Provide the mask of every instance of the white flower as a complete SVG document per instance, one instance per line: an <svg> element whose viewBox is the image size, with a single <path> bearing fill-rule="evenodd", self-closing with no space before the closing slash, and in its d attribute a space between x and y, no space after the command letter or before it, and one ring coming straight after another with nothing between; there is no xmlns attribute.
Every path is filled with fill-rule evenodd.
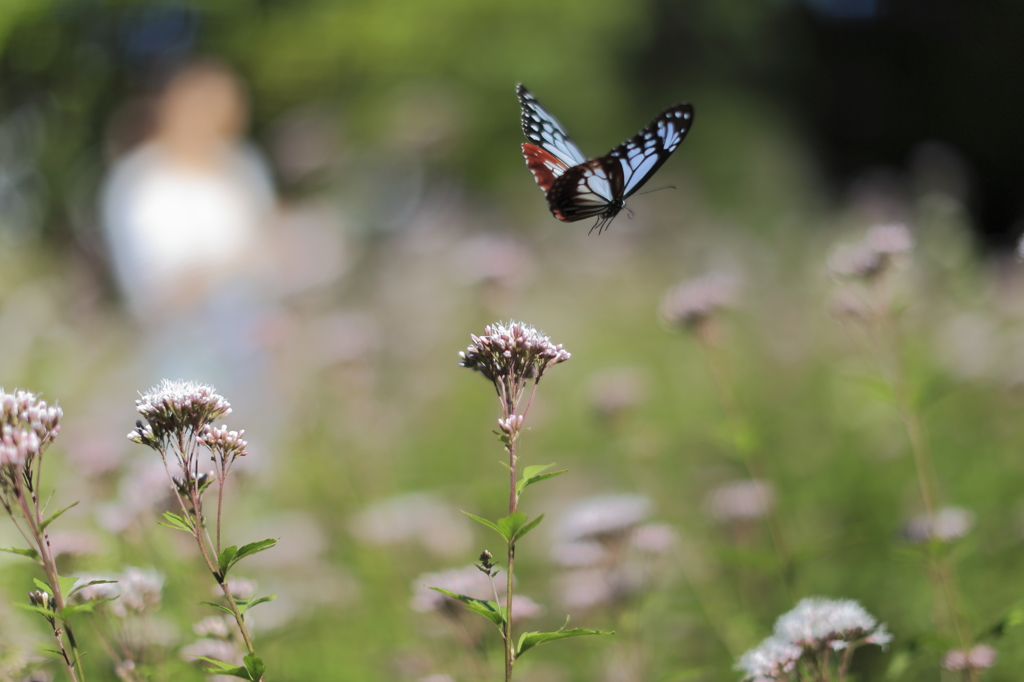
<svg viewBox="0 0 1024 682"><path fill-rule="evenodd" d="M998 659L998 652L990 646L980 644L975 646L966 653L961 649L954 649L947 652L943 661L943 666L949 670L956 671L968 669L975 670L982 670L992 667Z"/></svg>
<svg viewBox="0 0 1024 682"><path fill-rule="evenodd" d="M486 326L482 336L471 335L472 343L465 352L460 352L461 361L459 365L479 372L492 381L502 380L511 382L528 378L539 378L547 368L570 359L570 353L564 350L561 344L553 344L549 337L530 325L510 320L508 324L499 322Z"/></svg>
<svg viewBox="0 0 1024 682"><path fill-rule="evenodd" d="M742 655L735 668L745 673L744 680L759 678L776 679L793 670L803 654L802 648L775 635L766 639L754 649L749 650Z"/></svg>
<svg viewBox="0 0 1024 682"><path fill-rule="evenodd" d="M799 602L795 608L778 618L774 627L774 636L802 647L817 649L828 646L838 650L871 635L876 635L884 647L892 638L865 609L853 600L834 600L822 598L805 598Z"/></svg>
<svg viewBox="0 0 1024 682"><path fill-rule="evenodd" d="M561 541L569 543L617 535L631 530L648 518L652 504L648 498L638 495L603 495L588 498L578 503L567 511L556 527L554 533Z"/></svg>
<svg viewBox="0 0 1024 682"><path fill-rule="evenodd" d="M751 520L766 516L774 506L774 490L772 484L767 481L753 479L751 480L739 480L726 483L710 492L706 500L706 507L714 518L720 521L743 520Z"/></svg>
<svg viewBox="0 0 1024 682"><path fill-rule="evenodd" d="M183 380L172 381L166 379L139 397L136 401L137 411L148 421L148 428L140 427L128 435L129 439L147 445L152 444L147 436L161 439L173 433L188 432L198 435L206 425L231 412L230 404L209 385Z"/></svg>
<svg viewBox="0 0 1024 682"><path fill-rule="evenodd" d="M660 311L662 318L671 325L682 327L692 327L702 322L724 308L732 306L736 296L737 283L733 278L721 273L713 273L699 278L683 282L668 290L662 300Z"/></svg>
<svg viewBox="0 0 1024 682"><path fill-rule="evenodd" d="M877 253L887 255L899 254L908 252L914 247L914 238L906 225L901 223L880 224L870 227L867 232L865 242Z"/></svg>
<svg viewBox="0 0 1024 682"><path fill-rule="evenodd" d="M936 539L945 542L952 542L967 535L974 526L974 514L969 510L958 507L944 507L935 512L932 518L925 514L914 517L907 524L905 532L909 540L913 542L925 542L932 539Z"/></svg>

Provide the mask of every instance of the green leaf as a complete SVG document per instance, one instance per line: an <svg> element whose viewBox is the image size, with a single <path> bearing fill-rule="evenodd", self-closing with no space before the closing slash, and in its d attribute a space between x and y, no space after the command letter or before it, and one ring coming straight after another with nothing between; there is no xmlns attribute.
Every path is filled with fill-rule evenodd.
<svg viewBox="0 0 1024 682"><path fill-rule="evenodd" d="M1008 629L1021 625L1024 621L1024 610L1018 605L1014 605L1007 613L994 624L976 636L975 639L983 639L989 637L1001 637L1005 635Z"/></svg>
<svg viewBox="0 0 1024 682"><path fill-rule="evenodd" d="M554 463L544 465L532 465L528 466L523 469L523 479L530 479L540 474L554 465Z"/></svg>
<svg viewBox="0 0 1024 682"><path fill-rule="evenodd" d="M499 531L508 542L513 542L517 533L526 521L527 517L524 512L518 511L510 515L497 520L497 526Z"/></svg>
<svg viewBox="0 0 1024 682"><path fill-rule="evenodd" d="M254 678L251 676L250 672L246 667L236 666L204 656L192 655L196 658L212 664L217 667L205 669L207 672L238 677L247 680L255 681L259 679L258 677Z"/></svg>
<svg viewBox="0 0 1024 682"><path fill-rule="evenodd" d="M91 612L100 604L109 601L113 601L113 598L107 598L99 600L94 600L78 604L67 606L60 613L61 618L65 620L78 613L83 612Z"/></svg>
<svg viewBox="0 0 1024 682"><path fill-rule="evenodd" d="M517 541L523 537L540 523L544 517L544 514L539 515L536 519L518 529L512 541Z"/></svg>
<svg viewBox="0 0 1024 682"><path fill-rule="evenodd" d="M267 596L256 598L244 603L244 606L240 605L240 610L243 614L257 605L275 600L276 598L276 594L272 594Z"/></svg>
<svg viewBox="0 0 1024 682"><path fill-rule="evenodd" d="M265 673L266 667L260 658L253 654L249 654L243 658L243 663L249 672L251 680L259 680L263 675Z"/></svg>
<svg viewBox="0 0 1024 682"><path fill-rule="evenodd" d="M463 514L487 527L492 529L498 533L507 541L509 539L495 523L481 517L475 515L468 512L462 511Z"/></svg>
<svg viewBox="0 0 1024 682"><path fill-rule="evenodd" d="M232 564L234 559L238 552L238 547L233 545L222 550L218 557L219 571L218 580L223 581L227 574L228 570Z"/></svg>
<svg viewBox="0 0 1024 682"><path fill-rule="evenodd" d="M1006 626L1011 627L1024 624L1024 609L1018 606L1011 610L1006 619Z"/></svg>
<svg viewBox="0 0 1024 682"><path fill-rule="evenodd" d="M25 610L35 612L40 614L47 618L54 618L56 614L48 609L43 607L22 603L14 603L17 607Z"/></svg>
<svg viewBox="0 0 1024 682"><path fill-rule="evenodd" d="M79 580L80 579L76 577L62 576L58 576L58 581L60 589L62 595L69 595L71 591Z"/></svg>
<svg viewBox="0 0 1024 682"><path fill-rule="evenodd" d="M236 546L231 546L222 550L218 558L218 562L220 571L219 578L223 580L231 568L244 558L273 547L277 544L277 539L266 539L244 545L240 549Z"/></svg>
<svg viewBox="0 0 1024 682"><path fill-rule="evenodd" d="M26 557L34 560L38 562L40 558L37 551L30 549L23 549L11 547L12 548L0 548L0 551L11 553Z"/></svg>
<svg viewBox="0 0 1024 682"><path fill-rule="evenodd" d="M41 524L40 530L44 530L47 526L67 511L80 503L77 501L64 508L59 510L52 515Z"/></svg>
<svg viewBox="0 0 1024 682"><path fill-rule="evenodd" d="M52 589L49 584L40 580L37 578L33 578L33 582L37 588L47 593L52 595Z"/></svg>
<svg viewBox="0 0 1024 682"><path fill-rule="evenodd" d="M204 601L199 602L199 604L208 605L223 611L230 615L234 618L234 612L228 608L218 604L210 602Z"/></svg>
<svg viewBox="0 0 1024 682"><path fill-rule="evenodd" d="M480 600L442 588L427 586L431 589L439 592L464 603L467 609L485 617L501 630L505 621L504 613L505 609L501 607L495 602Z"/></svg>
<svg viewBox="0 0 1024 682"><path fill-rule="evenodd" d="M566 638L590 635L610 635L615 633L612 631L606 631L577 628L570 630L561 629L555 632L527 632L522 634L517 648L516 657L517 659L526 651L534 647L548 642Z"/></svg>
<svg viewBox="0 0 1024 682"><path fill-rule="evenodd" d="M163 518L170 523L157 522L161 525L174 529L182 530L192 534L194 529L181 517L171 512L168 511L163 513Z"/></svg>
<svg viewBox="0 0 1024 682"><path fill-rule="evenodd" d="M521 494L524 489L533 484L559 475L569 470L563 470L542 475L542 472L555 465L553 463L545 465L532 465L524 468L522 477L517 483L516 492L517 496Z"/></svg>
<svg viewBox="0 0 1024 682"><path fill-rule="evenodd" d="M234 558L229 567L234 565L244 558L274 547L277 543L277 539L266 539L260 541L249 543L239 548Z"/></svg>
<svg viewBox="0 0 1024 682"><path fill-rule="evenodd" d="M93 580L74 587L68 594L68 598L74 595L81 590L89 586L99 584L105 584L116 583L119 581L113 580ZM104 599L102 600L93 600L99 602L106 601L109 599Z"/></svg>
<svg viewBox="0 0 1024 682"><path fill-rule="evenodd" d="M517 483L517 496L521 494L523 490L533 484L545 480L555 477L567 472L569 470L561 470L559 471L535 476L527 478L526 476Z"/></svg>

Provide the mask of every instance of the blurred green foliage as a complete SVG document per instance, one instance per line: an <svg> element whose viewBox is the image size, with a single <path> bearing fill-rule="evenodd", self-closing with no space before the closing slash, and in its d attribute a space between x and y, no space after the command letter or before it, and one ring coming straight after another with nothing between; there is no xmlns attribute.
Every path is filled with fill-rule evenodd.
<svg viewBox="0 0 1024 682"><path fill-rule="evenodd" d="M468 195L460 213L428 244L407 233L364 242L346 279L318 298L288 302L295 325L322 311L354 310L374 315L379 334L358 358L310 368L316 342L286 336L277 368L286 388L267 386L283 423L264 466L227 496L236 544L264 537L258 523L297 510L316 521L326 537L321 566L287 566L291 582L323 590L285 625L258 635L269 679L411 682L429 674L466 670L467 654L441 619L409 610L410 583L421 573L469 563L492 539L477 531L475 549L459 560L443 560L414 545L384 548L360 544L349 529L352 518L375 499L410 491L434 491L467 512L499 517L505 496L491 387L455 365L457 351L494 319L523 318L565 345L574 357L545 378L522 450L525 465L553 462L569 470L528 503L528 511L553 521L575 499L601 492L637 492L652 498L656 518L675 525L681 535L667 585L614 609L573 618L573 626L619 630L609 643L581 640L537 650L518 672L525 681L598 681L622 659L633 661L632 680L735 680L734 657L769 634L773 619L806 594L858 599L896 635L889 653L863 650L855 660L858 680L936 680L947 641L935 636L938 606L919 559L900 535L906 519L922 511L906 435L872 365L829 313L825 257L833 241L861 232L874 217L855 206L834 210L809 161L806 141L768 97L714 72L665 67L680 80L647 91L633 71L665 8L622 0L492 3L458 0L366 2L226 0L189 6L199 19L192 51L221 56L241 71L251 88L256 139L293 106L325 102L344 132L350 164L328 187L333 199L359 207L360 184L376 162L405 165L395 102L407 86L441 92L458 104L457 130L438 155L423 154L430 178L455 176ZM110 535L100 532L95 511L117 494L134 458L153 457L122 440L135 418L132 401L144 384L138 332L96 287L97 265L83 265L78 221L104 168L104 131L114 107L141 85L124 51L124 28L152 7L142 2L23 1L0 8L2 116L41 102L43 134L35 157L46 184L36 228L48 238L5 241L0 249L0 385L26 387L64 405L67 423L47 464L57 506L82 498L67 526L104 537L96 555L69 558L65 572L117 570L124 564L155 566L168 575L161 618L170 632L151 679L201 679L201 673L177 658L211 586L168 528ZM911 268L899 274L900 341L939 472L942 498L976 513L976 529L956 547L957 571L971 628L1002 654L987 680L1014 680L1024 658L1019 622L1023 500L1020 276L973 260L964 210L956 199L921 191L905 206L921 239ZM592 153L603 152L646 123L659 107L687 99L697 106L695 130L658 177L679 189L632 200L637 222L620 217L607 236L587 239L585 225L566 226L551 219L517 152L521 136L513 86L522 79ZM744 295L724 328L724 350L748 431L742 435L776 485L779 523L793 558L787 593L767 528L758 526L740 543L708 516L705 498L714 485L747 475L698 342L659 326L656 305L667 286L716 266L739 273ZM751 15L741 3L698 3L685 35L710 35L706 53L750 65L772 41L770 17L786 6L763 1ZM451 256L467 235L504 228L530 252L535 274L496 296L487 283L460 281ZM521 590L550 606L540 630L562 625L543 525L523 542L518 559ZM587 385L594 376L614 366L635 368L646 380L645 396L615 421L596 417ZM19 600L34 574L27 563L4 557L0 579L6 601ZM91 438L103 449L128 451L117 469L88 473L76 469ZM39 627L2 607L0 641ZM91 642L91 679L114 679L95 640ZM482 654L497 675L500 643L492 639ZM261 423L230 423L257 437ZM0 521L3 544L17 542Z"/></svg>

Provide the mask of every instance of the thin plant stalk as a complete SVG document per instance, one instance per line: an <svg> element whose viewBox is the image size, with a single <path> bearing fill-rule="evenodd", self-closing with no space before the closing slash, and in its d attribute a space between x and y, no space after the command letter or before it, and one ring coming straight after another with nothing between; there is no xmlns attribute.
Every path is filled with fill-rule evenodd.
<svg viewBox="0 0 1024 682"><path fill-rule="evenodd" d="M874 327L872 337L881 374L889 381L897 411L904 426L914 461L916 475L923 505L930 525L934 524L937 510L940 506L936 470L929 443L919 411L911 394L910 385L900 354L898 330L892 315L892 307L883 275L879 275L873 282L874 305L872 306ZM948 560L937 556L933 548L929 545L928 568L936 585L937 599L946 604L951 624L962 649L967 652L973 643L969 628L963 621L959 607L961 599L956 582L949 572Z"/></svg>
<svg viewBox="0 0 1024 682"><path fill-rule="evenodd" d="M184 498L172 478L172 486L185 518L190 518L189 504L195 511L195 518L192 522L192 533L205 563L209 571L213 575L225 597L229 607L238 627L244 643L249 654L255 653L251 637L244 620L235 600L228 587L225 579L220 576L219 568L210 555L210 551L214 547L206 526L205 518L202 513L201 491L194 485L188 487L188 501ZM219 504L216 533L219 541L220 531ZM188 472L187 476L195 480L195 472ZM189 447L195 448L197 444L193 441L189 443ZM181 440L182 446L185 442Z"/></svg>
<svg viewBox="0 0 1024 682"><path fill-rule="evenodd" d="M50 545L46 527L61 511L45 521L38 493L41 483L42 460L47 447L59 433L62 411L57 405L49 406L31 393L19 390L9 395L0 388L0 423L3 429L3 447L0 453L0 500L19 532L36 554L35 559L43 569L51 595L44 595L40 592L30 594L30 600L33 604L53 613L48 619L72 682L85 682L86 674L82 665L80 648L69 620L63 615L67 606L67 597L61 588L59 572ZM62 635L66 635L70 656ZM17 520L20 514L24 525Z"/></svg>
<svg viewBox="0 0 1024 682"><path fill-rule="evenodd" d="M507 325L500 322L485 328L485 335L472 337L474 343L460 354L460 365L480 373L491 381L501 405L501 417L498 421L502 441L508 454L509 484L508 513L510 517L518 513L518 440L541 378L549 367L569 359L570 354L531 326L511 321ZM516 537L514 533L505 534L507 549L505 609L500 626L504 647L505 682L511 682L516 655L512 630ZM530 381L533 380L529 398L521 413L516 413ZM485 566L477 566L482 570L490 570Z"/></svg>
<svg viewBox="0 0 1024 682"><path fill-rule="evenodd" d="M730 423L735 449L752 479L765 479L766 475L761 466L757 456L742 440L742 433L749 427L735 394L731 380L726 358L722 354L714 340L713 319L706 319L696 326L696 334L712 376L714 384L727 419ZM769 509L766 500L760 499L760 503L765 512L765 521L779 564L782 585L790 602L794 602L791 581L791 557L780 526L773 510Z"/></svg>
<svg viewBox="0 0 1024 682"><path fill-rule="evenodd" d="M274 545L273 539L247 545L245 554L223 558L220 546L223 491L227 476L236 458L247 454L243 431L228 431L226 425L216 429L211 422L231 412L230 404L210 386L188 382L166 380L137 400L138 411L145 417L147 424L137 421L135 430L129 434L129 440L155 449L163 462L183 517L173 516L172 521L194 537L205 564L224 595L228 611L232 614L251 661L247 657L245 666L264 664L256 657L254 645L238 604L227 584L228 569L243 557ZM218 481L218 498L214 532L212 537L203 509L202 495L210 483L210 474L199 472L199 446L209 450L216 468L212 473ZM182 471L181 477L172 474L168 453L172 453Z"/></svg>

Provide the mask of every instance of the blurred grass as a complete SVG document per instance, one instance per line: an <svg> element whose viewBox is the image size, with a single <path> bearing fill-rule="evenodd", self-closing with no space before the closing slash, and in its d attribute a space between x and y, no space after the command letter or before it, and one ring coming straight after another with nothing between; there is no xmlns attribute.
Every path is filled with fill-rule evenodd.
<svg viewBox="0 0 1024 682"><path fill-rule="evenodd" d="M527 494L526 509L555 518L570 500L592 492L639 492L653 498L657 518L674 524L685 537L677 570L702 565L628 607L650 656L649 679L661 679L681 670L699 670L694 679L734 680L730 655L766 636L774 617L791 605L777 578L776 560L763 527L751 545L734 548L704 513L704 496L715 482L746 475L734 452L709 371L695 339L660 328L655 309L662 290L683 274L697 274L684 247L724 242L743 274L742 304L727 320L725 351L755 449L777 484L781 525L794 558L793 594L857 598L897 634L892 653L861 653L857 666L863 679L879 679L894 654L930 633L933 597L919 565L906 557L900 527L920 507L911 457L897 415L878 390L875 372L828 314L823 245L759 239L688 226L678 234L633 232L624 220L606 237L526 236L540 260L535 280L501 314L473 309L474 288L434 282L453 299L428 335L412 321L373 298L360 303L386 320L386 332L366 360L293 379L286 426L277 444L271 478L256 476L228 498L231 518L302 509L322 525L329 539L326 558L359 585L356 601L316 606L285 629L260 636L269 668L294 679L398 679L391 658L408 650L445 662L459 658L454 641L424 634L430 618L408 611L409 583L418 573L447 565L411 547L390 550L360 546L347 531L348 519L374 499L409 490L435 490L460 508L491 516L501 515L504 496L499 444L490 432L497 414L489 384L456 366L456 352L492 318L521 318L537 324L574 355L544 379L521 452L526 463L556 462L571 473ZM921 287L936 266L921 255L901 274L903 342L914 385L942 387L923 409L945 500L974 510L978 526L958 550L959 576L978 633L995 623L1020 599L1014 576L1021 559L1021 487L1024 469L1019 460L1021 394L1009 367L981 379L965 380L936 357L936 339L954 303ZM27 386L61 402L69 419L89 409L97 385L130 345L130 329L69 322L68 283L56 277L49 285L57 312L35 330L37 340L22 362L7 368L5 386ZM98 557L75 560L90 571L127 563L158 566L168 574L164 615L184 625L203 614L193 601L208 590L194 557L176 555L167 529L154 528ZM636 367L649 379L645 402L613 423L602 423L591 410L586 387L589 377L607 367ZM613 640L608 643L580 642L539 651L532 664L565 680L593 679L603 667L600 649L624 646ZM521 590L551 604L545 624L557 627L559 612L547 585L546 540L538 533L525 541L520 551ZM5 292L23 291L57 259L22 251L5 271ZM970 308L998 315L979 290L992 290L993 275L969 270L943 286L977 292ZM98 487L65 469L51 474L61 504ZM1012 629L996 645L1003 659L988 679L1012 679L1018 633ZM934 677L938 652L925 649L902 680ZM118 396L120 419L102 427L126 432L134 418L130 390ZM28 581L29 570L10 562L3 577L11 595ZM598 612L575 625L617 627ZM1008 336L1020 328L1020 318L1004 314L1000 323ZM920 255L931 249L927 224L920 224ZM425 282L408 280L398 286L412 298ZM58 440L56 455L77 434L68 427ZM729 641L720 642L707 616L711 614ZM443 265L424 275L448 281ZM478 547L493 546L493 539L477 533ZM97 678L105 679L99 656L94 656ZM234 424L258 435L260 424ZM402 250L398 240L379 247Z"/></svg>
<svg viewBox="0 0 1024 682"><path fill-rule="evenodd" d="M619 58L643 47L649 20L644 5L608 1L554 5L526 2L507 10L473 3L223 3L211 9L200 45L231 59L251 80L258 134L291 106L315 99L343 101L352 157L330 195L361 218L354 238L374 231L360 190L376 160L401 166L407 160L390 148L389 97L408 81L440 83L464 97L459 139L427 166L431 178L454 176L461 192L441 197L442 217L397 234L365 237L355 269L316 302L292 302L285 312L297 325L320 313L342 310L369 313L380 330L370 349L353 360L315 367L311 341L291 336L275 356L277 384L265 386L283 424L270 443L269 469L247 475L228 497L229 518L239 532L255 532L244 521L300 510L327 538L323 556L282 572L298 584L342 581L352 592L307 602L289 624L257 636L272 679L394 681L463 669L465 656L442 622L409 609L410 584L420 573L468 563L494 539L476 530L474 551L455 561L432 556L416 545L385 548L362 546L348 530L353 516L374 500L409 491L435 491L461 510L500 516L506 496L492 388L456 365L457 354L486 323L514 317L536 325L574 354L543 380L521 452L526 464L555 462L571 472L526 494L525 508L553 522L572 501L593 493L638 492L653 499L656 519L673 524L682 536L666 587L631 601L620 614L594 612L574 619L574 626L617 628L621 634L606 641L569 641L539 650L523 661L522 679L555 682L603 680L613 658L640 645L647 662L637 680L734 680L733 657L768 634L775 617L793 605L782 586L770 537L762 526L739 546L705 512L706 492L724 480L745 477L710 372L695 339L663 329L655 313L663 291L678 280L721 268L740 277L742 296L726 321L724 350L755 451L776 484L780 526L793 557L792 594L857 598L897 636L889 653L862 650L855 661L859 680L881 680L899 655L912 662L897 680L943 679L933 635L934 598L919 562L910 559L900 529L921 507L910 451L898 415L877 387L877 372L829 313L830 283L823 264L832 242L856 239L873 218L855 206L838 205L818 180L805 142L779 109L753 90L696 77L672 91L634 95ZM55 20L41 10L0 13L0 28L22 80L7 89L12 99L32 84L57 98L41 163L52 182L46 236L0 247L0 385L31 389L63 405L67 423L46 465L56 504L86 501L62 522L104 536L98 555L73 559L67 570L114 571L126 564L157 567L168 575L161 617L175 625L166 671L153 679L201 679L173 651L206 610L209 582L167 528L111 537L97 530L95 507L113 497L124 468L91 476L76 469L71 444L99 436L130 459L153 456L122 439L134 421L134 391L147 389L139 336L105 293L70 235L64 170L85 158L100 167L101 122L126 83L116 59L88 61L90 78L74 78L74 4ZM958 572L971 624L979 636L1021 603L1024 462L1020 273L975 259L963 208L954 198L921 193L907 204L919 241L911 268L898 274L901 340L912 384L933 397L921 406L945 502L971 509L976 529L956 548ZM652 184L678 188L630 200L636 220L620 217L606 236L586 237L587 226L554 222L521 163L513 83L525 80L591 153L600 153L650 119L652 108L690 99L697 106L696 129ZM451 255L466 237L492 231L515 235L535 259L534 277L499 294L456 277ZM646 398L611 424L594 416L587 387L594 374L615 367L636 368L647 381ZM546 523L520 548L520 590L549 605L541 628L558 628L563 619L550 585ZM985 680L1015 680L1024 659L1020 627L990 641L1002 657ZM34 576L27 565L4 555L0 580L7 601L20 600ZM956 319L982 321L992 331L954 352L950 347ZM48 53L34 53L32 35L45 35L56 21L69 36ZM95 642L88 643L92 679L113 679ZM0 634L43 628L12 616ZM264 424L230 421L259 440ZM500 651L493 637L487 654L495 674ZM0 545L17 542L3 521Z"/></svg>

